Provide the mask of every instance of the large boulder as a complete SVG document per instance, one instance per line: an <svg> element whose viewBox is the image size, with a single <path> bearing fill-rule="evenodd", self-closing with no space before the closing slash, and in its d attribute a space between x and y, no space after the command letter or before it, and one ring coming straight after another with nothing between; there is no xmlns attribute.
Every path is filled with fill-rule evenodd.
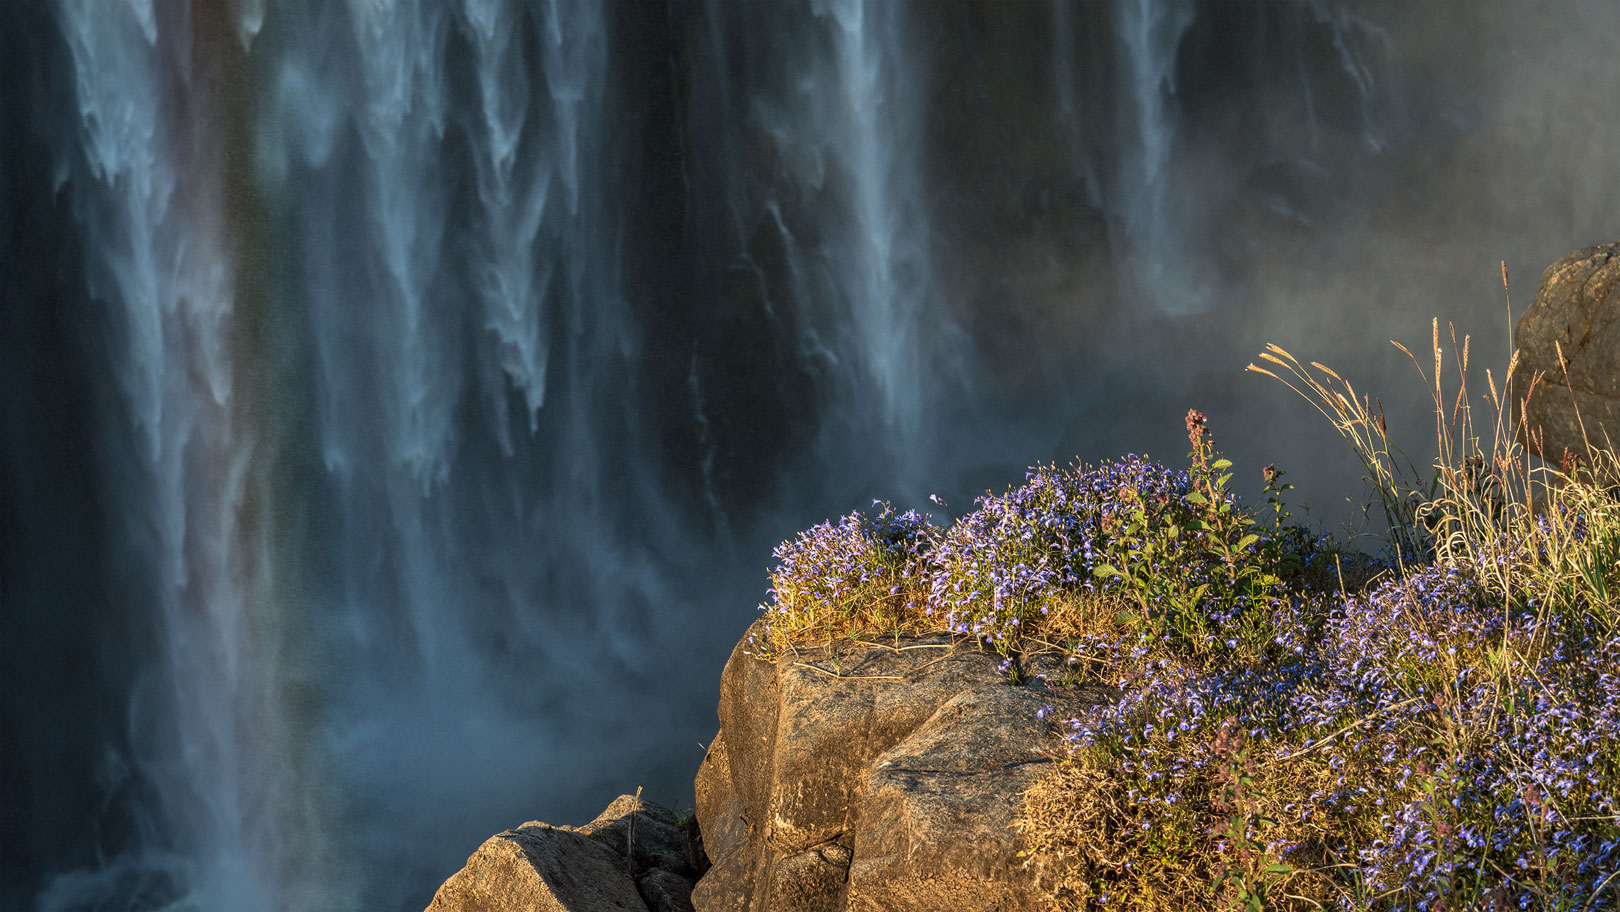
<svg viewBox="0 0 1620 912"><path fill-rule="evenodd" d="M428 908L429 912L691 912L691 886L708 865L693 827L682 824L670 810L625 794L614 801L594 821L581 827L553 826L535 820L489 838L438 890Z"/></svg>
<svg viewBox="0 0 1620 912"><path fill-rule="evenodd" d="M1003 672L1000 658L941 635L872 643L842 642L763 660L753 655L750 636L740 642L723 672L719 713L721 725L696 778L697 816L713 868L698 882L691 899L697 912L940 912L944 910L1032 910L1041 906L1040 870L1025 866L1012 825L1024 793L1050 759L1042 750L1050 735L1040 709L1053 706L1058 717L1077 715L1087 705L1118 698L1112 687L1057 686L1057 663L1026 658L1017 676Z"/></svg>
<svg viewBox="0 0 1620 912"><path fill-rule="evenodd" d="M1577 250L1554 263L1543 273L1534 303L1520 320L1514 339L1521 358L1516 374L1520 379L1513 404L1527 446L1552 464L1562 464L1566 452L1583 455L1587 444L1605 448L1620 442L1620 242ZM1525 380L1538 373L1542 377L1526 403L1517 400L1524 395Z"/></svg>

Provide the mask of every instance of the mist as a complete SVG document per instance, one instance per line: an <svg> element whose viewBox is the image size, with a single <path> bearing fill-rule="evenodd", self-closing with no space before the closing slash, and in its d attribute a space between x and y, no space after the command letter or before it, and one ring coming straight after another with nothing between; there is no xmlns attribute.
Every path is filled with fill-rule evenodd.
<svg viewBox="0 0 1620 912"><path fill-rule="evenodd" d="M989 2L601 3L597 0L64 2L0 7L0 597L0 908L37 910L418 909L485 837L530 819L582 824L621 792L689 804L726 657L766 595L771 546L811 524L882 499L923 508L934 493L963 513L976 495L1020 482L1027 465L1145 453L1174 465L1185 457L1184 411L1201 409L1249 495L1273 462L1296 484L1295 510L1326 532L1369 531L1358 463L1313 410L1278 383L1242 370L1269 341L1333 367L1389 410L1392 436L1422 465L1430 443L1422 379L1388 340L1426 347L1432 317L1472 335L1472 365L1500 370L1542 268L1574 248L1616 240L1620 9L1608 2ZM1511 315L1497 264L1510 268Z"/></svg>

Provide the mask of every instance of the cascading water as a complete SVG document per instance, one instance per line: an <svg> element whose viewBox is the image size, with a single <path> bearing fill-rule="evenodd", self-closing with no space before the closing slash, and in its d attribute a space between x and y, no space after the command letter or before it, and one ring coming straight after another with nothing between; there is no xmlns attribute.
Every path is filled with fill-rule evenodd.
<svg viewBox="0 0 1620 912"><path fill-rule="evenodd" d="M904 7L853 0L811 4L814 14L830 24L834 47L831 72L812 72L802 87L812 108L814 95L826 93L825 108L806 123L798 112L798 130L811 134L787 140L794 145L815 143L811 136L821 137L822 167L838 169L845 180L850 231L840 239L847 249L828 252L826 259L851 273L842 290L843 324L854 328L853 336L865 349L858 365L872 381L883 414L903 446L912 442L919 423L917 391L924 373L922 358L923 307L931 294L925 244L928 232L917 161L900 160L919 149L914 122L918 112L915 90L905 83L916 77L916 64L901 57L909 45L904 36Z"/></svg>
<svg viewBox="0 0 1620 912"><path fill-rule="evenodd" d="M1185 189L1172 184L1171 155L1177 124L1174 116L1176 56L1186 31L1196 19L1196 5L1190 0L1118 0L1118 34L1127 64L1125 109L1135 116L1118 125L1120 159L1115 163L1117 204L1113 209L1121 225L1127 272L1136 288L1153 289L1163 307L1182 314L1208 305L1208 289L1179 268L1184 261L1175 254L1186 246L1179 230L1183 218L1174 205Z"/></svg>
<svg viewBox="0 0 1620 912"><path fill-rule="evenodd" d="M1620 76L1583 64L1620 15L1604 4L1451 4L1441 20L1394 5L1304 0L1251 6L1183 0L1034 4L814 0L793 4L603 4L589 0L67 1L0 8L0 199L13 255L0 257L0 607L5 608L0 906L58 912L98 909L416 909L484 836L529 818L575 823L638 784L656 801L688 801L722 661L762 595L770 545L801 527L879 496L913 505L935 490L957 507L1036 460L1179 453L1179 413L1200 406L1240 467L1276 461L1327 502L1355 489L1354 469L1322 455L1326 431L1275 429L1294 404L1238 370L1268 338L1385 371L1383 345L1440 312L1496 327L1495 260L1533 267L1612 233L1620 176L1566 150L1614 148L1620 121L1591 117L1565 85L1619 89ZM1573 37L1543 24L1578 11L1594 26Z"/></svg>
<svg viewBox="0 0 1620 912"><path fill-rule="evenodd" d="M77 120L69 125L81 154L62 163L89 256L84 275L89 294L106 306L107 357L120 420L106 429L105 445L127 455L106 465L101 485L126 494L117 532L147 586L127 606L143 614L160 652L129 685L127 754L107 753L100 771L109 790L138 777L164 798L142 826L162 833L144 858L113 857L99 873L58 878L41 896L40 908L76 908L113 884L137 902L161 902L169 884L184 882L201 907L269 908L270 885L253 856L276 851L277 832L254 823L280 796L274 771L281 745L275 743L277 707L265 692L274 673L265 655L275 634L255 610L264 600L247 490L256 454L256 430L240 422L238 379L244 366L231 351L236 322L231 249L222 223L223 163L200 128L216 116L217 99L192 56L193 25L186 11L140 4L110 7L70 2L59 7L59 25L72 56Z"/></svg>

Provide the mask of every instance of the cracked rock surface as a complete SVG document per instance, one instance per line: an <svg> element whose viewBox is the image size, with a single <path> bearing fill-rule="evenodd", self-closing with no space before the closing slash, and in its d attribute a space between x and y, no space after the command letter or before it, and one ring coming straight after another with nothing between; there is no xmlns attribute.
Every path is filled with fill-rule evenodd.
<svg viewBox="0 0 1620 912"><path fill-rule="evenodd" d="M696 781L697 816L713 868L698 881L691 898L696 912L929 912L994 909L1003 912L1038 908L1040 871L1024 866L1012 824L1024 792L1049 760L1038 750L1047 740L1046 723L1036 717L1041 706L1053 706L1060 717L1119 696L1111 687L1048 687L1039 661L1026 662L1026 683L1012 684L998 670L1000 659L944 636L889 638L868 643L842 642L764 661L748 655L746 635L728 662L721 683L720 732L711 744Z"/></svg>

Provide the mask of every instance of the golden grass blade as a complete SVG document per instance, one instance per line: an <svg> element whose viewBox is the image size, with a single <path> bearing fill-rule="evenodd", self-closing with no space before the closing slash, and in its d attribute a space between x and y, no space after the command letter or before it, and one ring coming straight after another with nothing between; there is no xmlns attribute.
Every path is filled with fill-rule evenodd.
<svg viewBox="0 0 1620 912"><path fill-rule="evenodd" d="M1311 365L1336 380L1344 382L1338 374L1330 368L1316 361L1311 361Z"/></svg>
<svg viewBox="0 0 1620 912"><path fill-rule="evenodd" d="M1432 346L1434 362L1434 374L1433 378L1434 390L1434 397L1437 407L1442 403L1441 375L1443 356L1438 329L1438 317L1432 319Z"/></svg>

